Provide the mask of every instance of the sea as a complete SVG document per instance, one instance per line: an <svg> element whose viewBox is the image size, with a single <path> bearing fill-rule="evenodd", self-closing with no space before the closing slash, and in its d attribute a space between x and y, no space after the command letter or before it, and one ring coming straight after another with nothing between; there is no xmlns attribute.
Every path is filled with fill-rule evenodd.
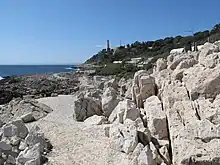
<svg viewBox="0 0 220 165"><path fill-rule="evenodd" d="M27 75L37 74L50 73L67 72L74 71L75 69L74 70L75 65L0 65L0 80L7 76Z"/></svg>

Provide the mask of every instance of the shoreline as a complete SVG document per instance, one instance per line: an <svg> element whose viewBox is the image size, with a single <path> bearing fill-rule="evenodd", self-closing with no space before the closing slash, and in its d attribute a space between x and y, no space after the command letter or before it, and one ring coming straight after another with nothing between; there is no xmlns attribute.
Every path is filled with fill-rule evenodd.
<svg viewBox="0 0 220 165"><path fill-rule="evenodd" d="M5 78L0 80L0 105L5 104L11 101L13 98L29 96L36 98L49 97L53 97L58 95L63 94L67 95L75 93L78 89L79 88L79 84L78 77L82 76L83 75L75 72L58 72L56 73L32 74L24 75L11 76L3 77Z"/></svg>

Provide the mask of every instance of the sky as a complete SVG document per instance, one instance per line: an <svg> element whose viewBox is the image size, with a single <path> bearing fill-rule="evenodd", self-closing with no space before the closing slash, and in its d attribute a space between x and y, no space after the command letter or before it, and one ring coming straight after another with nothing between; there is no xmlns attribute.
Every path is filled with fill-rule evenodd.
<svg viewBox="0 0 220 165"><path fill-rule="evenodd" d="M145 41L154 40L170 36L183 35L190 35L187 31L191 30L195 32L210 29L216 24L220 22L219 8L220 4L220 0L140 0L48 0L0 0L0 64L74 64L83 62L104 47L108 38L112 47L117 47L120 43L120 39L122 44L129 44L136 41Z"/></svg>

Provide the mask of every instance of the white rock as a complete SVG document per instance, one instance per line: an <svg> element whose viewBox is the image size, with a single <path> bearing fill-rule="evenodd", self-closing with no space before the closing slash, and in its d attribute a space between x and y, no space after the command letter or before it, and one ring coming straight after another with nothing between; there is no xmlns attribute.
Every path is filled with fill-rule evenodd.
<svg viewBox="0 0 220 165"><path fill-rule="evenodd" d="M220 92L220 65L219 65L212 69L206 68L199 65L197 65L193 67L188 69L185 71L184 72L183 82L185 83L186 87L189 92L191 99L191 100L195 100L199 97L211 98L215 98Z"/></svg>
<svg viewBox="0 0 220 165"><path fill-rule="evenodd" d="M199 62L200 64L204 64L205 60L206 62L206 57L209 56L209 55L219 51L219 47L211 43L205 43L199 55Z"/></svg>
<svg viewBox="0 0 220 165"><path fill-rule="evenodd" d="M167 129L168 131L166 115L165 111L163 111L161 102L157 96L152 96L147 99L146 100L144 104L144 108L147 118L148 127L152 135L158 139L166 139L168 138L168 134Z"/></svg>
<svg viewBox="0 0 220 165"><path fill-rule="evenodd" d="M126 100L119 102L118 104L113 111L109 117L109 119L108 119L110 123L116 122L119 123L123 123L123 121L127 120L125 119L130 119L134 121L140 116L140 112L136 107L134 103L130 100L126 99Z"/></svg>
<svg viewBox="0 0 220 165"><path fill-rule="evenodd" d="M136 72L134 76L134 79L132 87L132 99L136 104L138 108L141 108L143 105L143 101L147 98L153 95L155 95L155 81L154 77L147 75L149 74L145 71L141 70L141 71Z"/></svg>
<svg viewBox="0 0 220 165"><path fill-rule="evenodd" d="M111 147L117 150L122 151L128 154L129 153L133 152L136 147L138 143L137 131L135 127L136 126L131 126L127 127L121 124L115 124L111 126L109 132L109 136L111 139Z"/></svg>
<svg viewBox="0 0 220 165"><path fill-rule="evenodd" d="M158 72L167 68L167 63L165 59L161 58L159 58L156 63L156 72Z"/></svg>
<svg viewBox="0 0 220 165"><path fill-rule="evenodd" d="M103 124L107 122L107 119L103 116L92 115L94 116L87 118L84 122L85 124L90 125L99 125Z"/></svg>
<svg viewBox="0 0 220 165"><path fill-rule="evenodd" d="M154 164L152 151L151 150L148 145L144 147L143 151L141 151L140 155L138 157L138 165L153 165Z"/></svg>
<svg viewBox="0 0 220 165"><path fill-rule="evenodd" d="M25 141L22 140L19 145L19 148L18 149L22 151L27 147L27 143L26 145Z"/></svg>
<svg viewBox="0 0 220 165"><path fill-rule="evenodd" d="M171 164L171 160L170 157L169 152L166 146L164 146L160 148L159 151L161 155L163 162L164 160L166 164Z"/></svg>
<svg viewBox="0 0 220 165"><path fill-rule="evenodd" d="M41 162L41 151L40 147L41 148L39 143L36 144L32 147L31 148L27 148L23 151L21 151L16 160L16 164L21 163L19 164L24 164L29 161L34 161L35 165L39 165L43 164Z"/></svg>
<svg viewBox="0 0 220 165"><path fill-rule="evenodd" d="M118 104L120 100L117 97L117 91L113 88L112 87L108 87L104 92L102 98L102 109L104 113L104 116L109 117L112 112L114 109Z"/></svg>

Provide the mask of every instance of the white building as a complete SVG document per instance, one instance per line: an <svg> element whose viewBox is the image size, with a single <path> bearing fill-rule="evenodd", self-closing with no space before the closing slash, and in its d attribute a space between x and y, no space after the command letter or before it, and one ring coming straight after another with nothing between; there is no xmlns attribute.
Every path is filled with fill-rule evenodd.
<svg viewBox="0 0 220 165"><path fill-rule="evenodd" d="M121 61L113 61L114 64L121 64L123 62Z"/></svg>
<svg viewBox="0 0 220 165"><path fill-rule="evenodd" d="M185 48L180 48L176 49L172 49L170 52L170 54L179 54L183 53L184 49ZM198 50L201 50L203 47L203 45L199 45L197 46ZM192 50L194 50L194 46L192 46Z"/></svg>
<svg viewBox="0 0 220 165"><path fill-rule="evenodd" d="M142 58L140 57L136 58L131 58L131 60L126 62L127 63L133 64L137 64Z"/></svg>

